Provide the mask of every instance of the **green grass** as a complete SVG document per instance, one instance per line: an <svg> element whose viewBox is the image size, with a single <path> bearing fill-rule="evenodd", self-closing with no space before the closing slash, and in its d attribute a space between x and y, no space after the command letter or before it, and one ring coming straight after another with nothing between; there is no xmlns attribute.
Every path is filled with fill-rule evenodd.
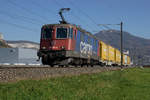
<svg viewBox="0 0 150 100"><path fill-rule="evenodd" d="M96 74L86 75L63 77L51 78L43 80L29 80L21 81L14 83L1 83L0 86L0 100L150 100L150 69L149 69L131 68L133 69L128 69L121 71L120 70L116 71L104 72Z"/></svg>

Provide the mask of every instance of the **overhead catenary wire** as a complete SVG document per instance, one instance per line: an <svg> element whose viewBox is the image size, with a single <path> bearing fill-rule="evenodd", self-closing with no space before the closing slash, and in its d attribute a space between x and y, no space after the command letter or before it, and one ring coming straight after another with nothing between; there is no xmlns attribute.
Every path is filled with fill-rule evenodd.
<svg viewBox="0 0 150 100"><path fill-rule="evenodd" d="M83 21L80 17L76 16L73 12L71 13L75 16L72 16L83 23L85 23L85 21ZM91 27L87 24L85 25L89 28Z"/></svg>
<svg viewBox="0 0 150 100"><path fill-rule="evenodd" d="M57 4L60 8L60 6L64 8L64 5L63 5L56 0L52 0Z"/></svg>
<svg viewBox="0 0 150 100"><path fill-rule="evenodd" d="M72 11L69 13L72 13L68 15L70 15L76 19L77 19L77 21L84 23L85 23L87 22L83 20ZM59 7L59 5L63 7L65 7L63 5L58 2L56 1L58 0L54 0ZM87 24L85 25L89 28L91 27ZM82 26L80 25L79 25L80 27Z"/></svg>
<svg viewBox="0 0 150 100"><path fill-rule="evenodd" d="M36 17L33 18L28 16L28 17L20 14L18 13L7 12L2 10L0 10L0 13L2 13L6 15L13 16L18 17L16 18L22 19L20 18L27 20L40 24L44 24L45 22L39 19L34 18ZM10 9L11 9L11 8L10 7Z"/></svg>
<svg viewBox="0 0 150 100"><path fill-rule="evenodd" d="M40 14L35 13L34 11L30 10L25 7L18 4L14 1L12 0L5 0L9 2L9 4L10 4L16 7L17 8L19 8L33 15L37 15L38 16L43 20L47 21L45 17L40 15ZM6 13L4 14L7 15L10 17L12 17L18 19L22 19L22 21L26 21L32 24L38 24L39 22L40 21L36 21L34 18L30 18L22 15L16 15L12 14L14 15ZM35 0L31 0L35 3L32 3L36 6L40 6L40 7L48 12L50 10L47 9L45 9L47 8L40 5L42 4L38 4L40 3L33 1ZM81 17L78 16L73 13L73 17L77 19L78 20L79 20L84 23L87 21L83 21L81 18ZM91 25L91 24L87 24L87 27L92 28L90 27ZM53 0L57 2L57 5L61 5L61 3L59 3L55 0ZM90 17L88 14L84 13L85 17L87 14L87 17ZM82 13L83 11L81 9L77 7L79 10L80 12L80 9ZM91 17L90 20L93 20ZM53 10L52 13L54 13ZM71 2L70 0L69 2ZM74 3L73 5L75 5Z"/></svg>
<svg viewBox="0 0 150 100"><path fill-rule="evenodd" d="M74 6L74 7L80 12L87 18L92 22L96 29L99 30L99 27L98 27L96 22L95 22L93 18L92 18L86 13L81 9L74 4L76 3L74 3L70 0L67 1L67 2ZM97 27L98 28L96 28L96 27Z"/></svg>
<svg viewBox="0 0 150 100"><path fill-rule="evenodd" d="M75 11L71 11L71 16L75 18L76 19L78 19L76 20L83 23L87 23L85 25L90 29L92 27L94 27L90 24L89 24L85 21L82 19L80 19L82 18L78 16L73 12ZM63 1L61 1L61 3L56 0L53 0L56 4L58 7L64 7L62 8L66 7L63 5L65 5ZM80 24L80 26L81 26L81 25ZM89 25L90 25L90 26L89 27Z"/></svg>
<svg viewBox="0 0 150 100"><path fill-rule="evenodd" d="M1 23L2 23L13 26L14 27L18 27L16 28L23 29L29 31L35 32L39 32L37 29L31 28L21 25L19 25L15 23L13 23L3 20L0 19Z"/></svg>
<svg viewBox="0 0 150 100"><path fill-rule="evenodd" d="M36 1L38 0L34 1L36 0L31 0L29 1L33 3L32 4L41 8L45 11L49 13L57 14L51 9L47 8L44 6L43 6Z"/></svg>
<svg viewBox="0 0 150 100"><path fill-rule="evenodd" d="M109 27L107 26L109 25L103 24L98 24L98 26L102 26L107 29L109 30L113 30Z"/></svg>
<svg viewBox="0 0 150 100"><path fill-rule="evenodd" d="M13 5L14 7L19 8L27 12L28 13L32 14L33 15L38 16L43 20L47 22L47 20L45 19L48 19L40 14L36 13L35 12L24 7L16 3L12 0L7 0L9 4Z"/></svg>
<svg viewBox="0 0 150 100"><path fill-rule="evenodd" d="M81 9L74 4L76 3L74 3L70 0L67 1L76 8L78 8L76 9L80 12L86 17L90 20L92 21L90 22L94 23L92 24L98 28L95 28L99 31L99 27L97 25L97 24L93 18L91 17L85 12ZM104 25L101 27L109 30L112 28L108 27L110 26Z"/></svg>
<svg viewBox="0 0 150 100"><path fill-rule="evenodd" d="M41 5L41 4L36 1L38 0L34 1L36 0L31 0L29 1L33 3L32 4L43 9L43 11L45 11L49 13L49 14L52 13L54 14L52 15L57 15L56 12L55 13L52 9L46 8L46 7Z"/></svg>
<svg viewBox="0 0 150 100"><path fill-rule="evenodd" d="M102 26L110 30L111 30L113 29L108 26L112 26L116 25L117 26L121 24L98 24L98 26Z"/></svg>
<svg viewBox="0 0 150 100"><path fill-rule="evenodd" d="M37 7L41 8L42 11L44 11L46 13L47 12L48 14L51 14L50 16L53 16L53 18L54 18L59 15L56 12L49 8L46 8L45 6L42 6L40 3L39 4L37 0L35 1L35 0L30 0L31 3L32 3L32 5L37 6ZM47 19L47 23L46 24L48 23L49 20L51 22L51 20ZM52 13L52 14L51 13ZM48 17L49 17L49 16ZM52 18L52 17L51 17Z"/></svg>
<svg viewBox="0 0 150 100"><path fill-rule="evenodd" d="M0 11L0 14L3 15L4 15L10 18L18 20L20 19L21 21L30 23L36 25L41 25L43 24L39 24L38 21L31 20L30 18L23 16L21 16L21 17L17 15L13 15L9 13Z"/></svg>
<svg viewBox="0 0 150 100"><path fill-rule="evenodd" d="M27 8L22 5L18 4L19 3L11 0L6 0L5 2L9 5L6 7L13 10L15 8L17 10L22 10L22 14L24 12L26 12L31 15L33 16L26 16L25 14L21 15L21 13L15 12L14 13L8 10L7 12L5 9L1 9L0 11L0 15L3 15L3 19L0 19L1 24L0 22L0 24L4 25L5 24L14 28L22 29L27 31L34 32L33 34L36 33L40 33L40 29L39 27L39 26L35 28L32 26L31 28L31 25L24 24L20 24L21 21L21 23L24 22L29 23L35 25L40 25L40 27L43 23L47 22L47 19L41 15L36 13L36 12L33 11L28 8ZM11 22L6 18L10 18L12 22ZM32 17L35 16L37 17ZM38 28L39 28L39 29L35 29ZM8 17L5 17L6 16Z"/></svg>

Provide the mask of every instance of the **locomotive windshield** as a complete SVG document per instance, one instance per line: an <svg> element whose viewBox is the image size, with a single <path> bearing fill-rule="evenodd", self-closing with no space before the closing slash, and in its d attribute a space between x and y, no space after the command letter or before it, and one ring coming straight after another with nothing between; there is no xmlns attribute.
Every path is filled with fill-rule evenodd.
<svg viewBox="0 0 150 100"><path fill-rule="evenodd" d="M69 29L65 28L57 28L56 38L67 38L67 30Z"/></svg>
<svg viewBox="0 0 150 100"><path fill-rule="evenodd" d="M51 28L46 28L42 30L42 38L49 39L53 38L52 37L52 33L53 29Z"/></svg>

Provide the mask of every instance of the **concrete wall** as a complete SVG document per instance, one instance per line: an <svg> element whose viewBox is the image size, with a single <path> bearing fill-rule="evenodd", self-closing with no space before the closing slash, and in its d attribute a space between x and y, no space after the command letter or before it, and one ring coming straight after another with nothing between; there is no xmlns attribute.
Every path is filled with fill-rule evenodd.
<svg viewBox="0 0 150 100"><path fill-rule="evenodd" d="M23 48L19 48L19 62L21 63L32 64L36 64L40 62L35 61L38 59L37 54L37 50L35 49L29 49Z"/></svg>
<svg viewBox="0 0 150 100"><path fill-rule="evenodd" d="M38 57L37 56L37 51L36 49L32 49L18 48L0 48L0 63L8 63L13 64L17 63L32 64L37 64L41 63L36 61Z"/></svg>
<svg viewBox="0 0 150 100"><path fill-rule="evenodd" d="M16 48L0 48L0 63L18 63L18 49Z"/></svg>

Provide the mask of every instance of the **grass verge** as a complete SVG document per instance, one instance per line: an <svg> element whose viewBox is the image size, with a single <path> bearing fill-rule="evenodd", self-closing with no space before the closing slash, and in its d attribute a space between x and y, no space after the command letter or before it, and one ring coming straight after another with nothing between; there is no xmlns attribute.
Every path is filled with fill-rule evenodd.
<svg viewBox="0 0 150 100"><path fill-rule="evenodd" d="M150 100L150 69L146 68L145 69L137 68L133 68L129 69L126 69L122 71L120 70L116 71L104 72L95 74L87 75L89 74L77 76L51 78L42 80L29 80L21 81L14 83L0 83L0 100Z"/></svg>

